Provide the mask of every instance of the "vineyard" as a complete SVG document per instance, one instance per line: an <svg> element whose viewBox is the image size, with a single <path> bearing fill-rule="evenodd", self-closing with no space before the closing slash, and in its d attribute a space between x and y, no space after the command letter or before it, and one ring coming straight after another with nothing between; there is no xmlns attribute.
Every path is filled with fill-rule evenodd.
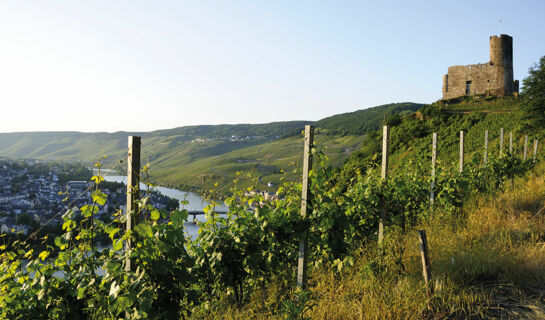
<svg viewBox="0 0 545 320"><path fill-rule="evenodd" d="M385 169L377 155L364 166L354 167L349 180L346 173L331 166L323 151L307 141L309 166L302 173L305 183L286 181L279 187L276 200L265 200L261 195L247 196L251 188L239 186L236 178L230 196L224 201L230 208L226 215L216 214L213 203L205 210L207 221L201 224L199 236L191 241L184 232L184 223L188 221L188 212L184 209L168 212L152 208L145 193L140 198L129 179L128 215L120 210L110 224L93 218L107 196L100 191L103 178L99 175L93 177L92 195L87 205L63 213L63 235L54 239L54 245L47 245L47 237L41 238L44 250L35 250L24 237L12 242L3 241L0 247L0 319L128 319L270 318L303 319L309 316L325 318L423 317L440 314L453 317L494 316L499 311L489 307L487 297L479 293L478 286L470 288L461 284L486 282L487 266L503 256L492 256L494 245L473 240L474 255L463 256L453 251L434 252L439 234L461 233L474 217L469 213L481 199L491 199L523 187L527 180L535 179L542 156L529 148L522 154L521 139L515 139L512 153L507 143L499 147L499 122L491 115L480 115L461 117L449 125L467 131L465 165L459 171L459 164L445 156L456 159L458 136L438 135L438 163L432 165L432 138L406 121L396 127L381 154L393 149L391 170ZM368 286L349 293L374 302L360 305L357 312L338 310L338 314L324 311L324 301L314 293L319 287L354 281L354 269L358 279ZM433 293L426 293L426 286L421 278L416 236L417 229L427 229L430 240L431 267L435 275L430 284ZM528 234L502 234L502 241L540 241L544 230L535 230ZM483 160L484 136L475 134L486 127L490 132L487 160ZM111 247L98 249L94 241L98 238L110 238ZM505 127L506 133L515 129L516 118L512 117ZM465 269L453 270L446 261L465 264ZM376 141L388 141L389 136L374 135ZM147 175L145 165L136 180ZM430 201L430 189L433 182L433 207ZM388 309L388 304L410 307ZM208 192L213 200L216 189ZM410 304L396 299L410 299Z"/></svg>

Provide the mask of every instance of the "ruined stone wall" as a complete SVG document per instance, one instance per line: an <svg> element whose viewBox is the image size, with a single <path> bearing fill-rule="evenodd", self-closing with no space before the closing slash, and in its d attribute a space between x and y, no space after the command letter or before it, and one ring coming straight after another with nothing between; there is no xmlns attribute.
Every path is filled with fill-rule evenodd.
<svg viewBox="0 0 545 320"><path fill-rule="evenodd" d="M448 68L448 74L444 76L443 87L443 99L447 99L466 95L485 94L487 93L495 95L499 95L503 94L500 89L503 87L503 78L499 75L503 72L499 68L489 63L484 64L478 64L462 66L452 66ZM469 83L469 92L466 92L468 81Z"/></svg>

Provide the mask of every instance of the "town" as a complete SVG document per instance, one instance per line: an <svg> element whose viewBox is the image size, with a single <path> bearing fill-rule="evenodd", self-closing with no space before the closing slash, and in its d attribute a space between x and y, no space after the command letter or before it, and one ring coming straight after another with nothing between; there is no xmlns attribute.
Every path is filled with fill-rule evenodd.
<svg viewBox="0 0 545 320"><path fill-rule="evenodd" d="M28 234L42 226L59 227L62 220L62 214L71 208L77 211L84 205L92 203L91 194L94 186L91 180L92 172L84 163L73 163L51 162L40 160L22 160L0 159L0 233ZM126 195L126 186L122 183L102 181L99 189L108 196L105 204L99 208L96 218L106 221L110 221L113 214L118 211L125 209ZM150 192L150 204L159 209L172 210L178 208L178 202L157 192Z"/></svg>
<svg viewBox="0 0 545 320"><path fill-rule="evenodd" d="M253 135L255 136L249 136L241 137L234 135L230 136L232 137L217 137L201 138L197 138L190 141L193 142L200 142L221 141L241 141L260 140L265 140L266 138L267 137L261 135L259 136ZM272 139L277 139L280 137L278 136L273 136Z"/></svg>

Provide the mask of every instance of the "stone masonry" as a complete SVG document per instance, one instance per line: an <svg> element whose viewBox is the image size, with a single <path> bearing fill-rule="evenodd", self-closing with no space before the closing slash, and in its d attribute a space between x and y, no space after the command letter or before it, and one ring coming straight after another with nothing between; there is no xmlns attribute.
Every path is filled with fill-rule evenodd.
<svg viewBox="0 0 545 320"><path fill-rule="evenodd" d="M443 76L443 99L448 99L462 96L479 95L493 95L500 96L518 94L519 86L518 80L513 80L513 58L512 37L502 34L501 36L490 36L490 62L486 63L461 66L452 66L448 68L448 73Z"/></svg>

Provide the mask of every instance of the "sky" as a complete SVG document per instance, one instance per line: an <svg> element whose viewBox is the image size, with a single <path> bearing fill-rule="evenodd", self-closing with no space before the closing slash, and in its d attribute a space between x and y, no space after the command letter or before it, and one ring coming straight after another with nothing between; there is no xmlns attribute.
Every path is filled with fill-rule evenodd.
<svg viewBox="0 0 545 320"><path fill-rule="evenodd" d="M525 78L530 67L545 55L545 32L545 1L317 1L163 1L113 0L73 1L16 1L0 0L0 132L45 131L149 131L190 125L234 123L262 123L293 120L317 120L332 115L395 102L431 103L441 98L442 78L449 66L489 62L489 36L503 33L513 36L515 80Z"/></svg>

